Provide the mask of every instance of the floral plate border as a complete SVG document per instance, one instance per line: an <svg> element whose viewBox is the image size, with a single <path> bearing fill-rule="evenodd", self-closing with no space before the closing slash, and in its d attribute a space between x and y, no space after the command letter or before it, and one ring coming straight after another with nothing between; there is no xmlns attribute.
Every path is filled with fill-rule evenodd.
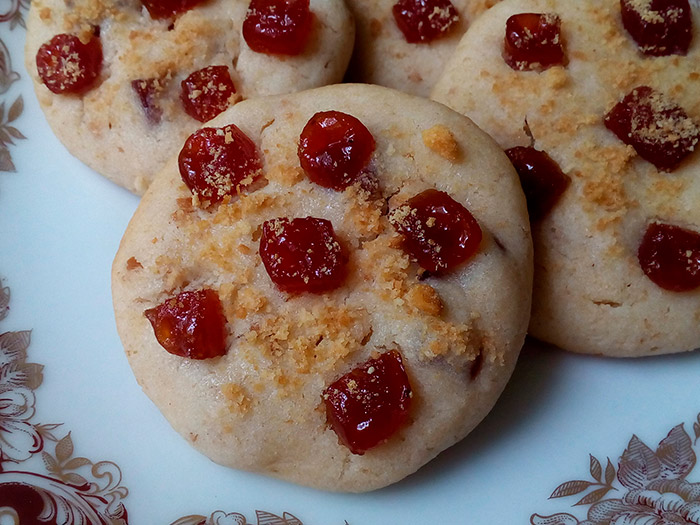
<svg viewBox="0 0 700 525"><path fill-rule="evenodd" d="M35 421L36 390L43 382L43 365L29 362L27 353L31 340L31 330L0 332L0 522L17 524L86 525L129 525L128 514L124 501L130 492L122 483L122 471L116 463L109 461L94 462L85 457L76 456L70 431L61 436L62 423L41 424ZM15 124L25 108L20 94L7 106L10 87L22 77L13 67L13 58L5 42L0 37L0 172L17 172L10 150L17 140L27 139ZM175 520L171 525L303 525L301 520L286 511L280 516L256 509L255 522L248 522L244 515L217 510L208 516L190 515ZM9 11L0 12L0 27L26 28L24 15L29 6L29 0L11 0ZM10 309L10 289L0 283L0 322L8 316Z"/></svg>
<svg viewBox="0 0 700 525"><path fill-rule="evenodd" d="M0 332L0 523L21 523L129 525L125 500L130 493L122 483L122 471L116 463L109 461L94 462L85 457L75 455L71 432L64 432L62 423L39 423L35 421L36 390L43 381L44 366L27 361L32 331ZM594 455L589 456L590 480L572 480L560 484L551 495L552 499L580 495L575 507L589 507L585 520L564 512L546 516L531 514L530 525L649 525L700 524L700 484L686 480L698 461L693 448L700 437L700 414L693 424L694 442L681 424L673 428L654 451L634 435L622 455L616 468L608 457L605 469ZM10 148L27 137L14 125L23 112L24 104L20 94L10 104L9 93L12 84L22 77L14 70L9 50L0 37L0 172L16 172ZM255 510L255 522L249 522L243 514L218 510L208 516L196 514L181 517L169 525L303 525L302 521L285 511L281 516L261 510ZM25 28L24 14L29 6L29 0L10 0L10 10L0 13L0 27ZM6 318L10 310L10 289L0 284L0 322ZM611 493L620 494L615 498L605 498Z"/></svg>

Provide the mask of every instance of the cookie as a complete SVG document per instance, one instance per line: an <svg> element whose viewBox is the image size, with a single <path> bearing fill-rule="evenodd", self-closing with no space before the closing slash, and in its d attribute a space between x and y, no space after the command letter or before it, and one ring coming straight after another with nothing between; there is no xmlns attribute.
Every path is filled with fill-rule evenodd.
<svg viewBox="0 0 700 525"><path fill-rule="evenodd" d="M523 169L523 183L533 220L536 269L530 334L570 351L615 356L641 356L692 350L700 346L700 212L700 156L696 150L700 134L700 13L696 4L675 0L654 4L641 0L589 0L574 2L559 0L506 0L483 15L465 35L433 92L434 98L469 116L508 150L516 163L533 165L533 170ZM507 23L512 40L505 40ZM529 27L532 38L522 38Z"/></svg>
<svg viewBox="0 0 700 525"><path fill-rule="evenodd" d="M499 0L391 0L346 0L357 22L357 38L347 77L351 81L376 84L404 91L408 93L427 97L464 32L473 19Z"/></svg>
<svg viewBox="0 0 700 525"><path fill-rule="evenodd" d="M339 82L345 73L354 40L354 22L342 0L297 0L290 2L270 0L197 0L165 2L130 0L78 0L69 6L61 0L40 0L32 4L28 19L26 62L41 106L54 132L72 154L111 180L140 195L169 157L175 155L185 138L204 122L240 99L285 93ZM295 22L282 30L275 26L276 14L285 6L285 15Z"/></svg>
<svg viewBox="0 0 700 525"><path fill-rule="evenodd" d="M270 99L249 99L233 106L188 139L178 158L170 162L145 194L124 236L113 266L113 298L118 329L136 378L175 429L197 449L222 465L258 472L326 490L362 492L399 481L471 431L490 410L510 376L524 338L530 308L531 248L525 202L513 167L497 145L466 118L437 103L376 86L343 84Z"/></svg>

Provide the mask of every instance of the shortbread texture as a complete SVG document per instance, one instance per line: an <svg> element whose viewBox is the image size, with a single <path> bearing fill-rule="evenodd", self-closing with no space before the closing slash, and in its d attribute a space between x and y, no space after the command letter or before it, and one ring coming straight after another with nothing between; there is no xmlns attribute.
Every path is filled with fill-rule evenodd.
<svg viewBox="0 0 700 525"><path fill-rule="evenodd" d="M700 290L677 292L663 290L645 276L636 255L647 225L658 220L696 231L700 230L700 154L695 150L671 174L657 170L604 126L605 115L626 95L639 86L651 87L682 107L695 124L700 123L700 12L692 1L694 35L687 56L645 57L622 25L619 0L505 0L483 15L465 35L431 96L471 118L504 148L531 145L548 153L571 179L571 184L549 216L533 227L536 268L530 333L538 338L575 352L627 357L687 351L700 347ZM512 15L524 12L555 13L561 18L562 37L568 63L542 71L514 71L502 59L506 20Z"/></svg>
<svg viewBox="0 0 700 525"><path fill-rule="evenodd" d="M397 0L346 0L357 24L357 39L347 78L352 81L382 85L416 95L427 97L465 31L475 18L500 0L451 0L459 16L459 21L443 36L431 42L423 43L408 43L397 25L391 10Z"/></svg>
<svg viewBox="0 0 700 525"><path fill-rule="evenodd" d="M281 97L243 101L210 122L216 127L234 123L256 143L264 160L264 185L208 208L199 207L181 180L176 163L170 162L145 195L123 239L113 265L113 289L116 320L128 359L140 384L177 431L196 448L218 463L326 490L361 492L392 484L411 473L470 432L492 408L510 376L524 339L530 308L532 250L524 198L514 170L499 147L465 117L436 103L377 86L344 84ZM322 394L328 385L368 359L391 349L400 351L413 391L410 422L384 443L360 455L351 454L328 425ZM258 253L262 222L276 218L309 216L330 220L349 257L347 278L340 287L328 293L289 295L278 290L268 276ZM388 219L388 212L427 188L445 191L470 210L485 233L476 256L443 276L427 276L400 248L400 239ZM373 135L377 145L369 167L379 180L380 192L369 193L357 184L339 192L313 184L301 169L297 153L299 134L316 111L338 110L359 118ZM158 343L143 312L181 290L214 288L222 300L229 330L226 356L194 362L167 353ZM446 149L423 139L423 132L431 129L451 145Z"/></svg>
<svg viewBox="0 0 700 525"><path fill-rule="evenodd" d="M39 0L32 3L28 19L26 66L33 80L39 102L53 131L70 152L93 169L134 193L142 194L165 162L177 152L182 142L202 124L185 113L180 100L180 83L192 72L213 65L227 65L237 92L234 100L287 93L340 82L348 65L354 40L354 21L342 0L310 0L310 8L313 14L312 34L304 52L297 56L268 55L251 51L242 36L242 26L249 0L209 0L171 19L153 20L139 0L75 0L69 8L63 0ZM94 87L81 95L54 94L45 87L38 76L35 59L38 48L58 33L71 33L86 39L98 26L104 57L102 72ZM150 122L131 84L133 80L158 79L159 88L157 100L163 115L158 123Z"/></svg>

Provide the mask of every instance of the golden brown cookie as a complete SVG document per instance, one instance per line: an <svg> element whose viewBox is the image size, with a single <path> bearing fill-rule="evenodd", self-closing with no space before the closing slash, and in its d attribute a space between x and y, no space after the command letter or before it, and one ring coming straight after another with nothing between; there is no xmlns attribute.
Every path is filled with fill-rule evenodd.
<svg viewBox="0 0 700 525"><path fill-rule="evenodd" d="M343 84L276 98L243 101L223 113L189 139L179 158L172 160L149 188L127 230L113 265L113 296L118 329L136 378L173 426L192 445L218 463L329 490L362 492L398 481L465 436L489 412L511 374L524 338L530 308L531 246L525 203L514 169L498 146L469 120L439 104L377 86ZM233 172L218 162L227 157Z"/></svg>
<svg viewBox="0 0 700 525"><path fill-rule="evenodd" d="M616 356L640 356L691 350L700 346L700 177L700 156L696 150L700 136L700 13L697 5L679 1L661 3L669 8L653 10L649 1L588 0L575 2L559 0L505 0L483 15L466 34L432 93L434 98L469 116L505 148L530 147L547 154L561 170L563 178L543 177L539 185L529 177L534 197L529 203L534 216L535 280L530 334L570 351ZM529 27L559 25L558 37L534 38L521 46L505 43L506 23L524 23ZM545 187L564 190L551 211L541 205L553 195ZM534 64L516 50L530 47L536 59ZM540 21L523 19L522 13L542 14Z"/></svg>
<svg viewBox="0 0 700 525"><path fill-rule="evenodd" d="M178 2L161 2L133 0L76 0L69 8L63 0L39 0L32 3L28 24L26 60L42 108L51 127L70 152L95 170L135 193L143 193L154 176L176 152L187 136L205 121L241 99L292 92L341 81L348 63L354 39L354 22L342 0L296 0L290 3L301 15L298 23L301 33L293 33L278 48L256 39L255 23L263 16L250 20L254 50L245 38L244 23L248 16L250 0L193 0ZM188 9L174 14L165 7L172 4ZM250 8L251 12L265 15L264 10ZM256 0L254 4L268 4L272 0ZM95 69L92 76L85 69Z"/></svg>

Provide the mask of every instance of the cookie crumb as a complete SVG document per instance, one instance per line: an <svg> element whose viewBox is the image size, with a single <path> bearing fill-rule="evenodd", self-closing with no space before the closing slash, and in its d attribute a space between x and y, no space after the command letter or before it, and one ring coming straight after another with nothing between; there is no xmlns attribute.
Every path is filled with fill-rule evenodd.
<svg viewBox="0 0 700 525"><path fill-rule="evenodd" d="M431 286L424 283L414 285L410 288L407 295L407 299L410 305L418 309L423 312L433 316L439 316L443 308L442 300L436 290Z"/></svg>
<svg viewBox="0 0 700 525"><path fill-rule="evenodd" d="M126 265L127 270L131 271L132 270L139 269L143 268L142 264L134 257L132 256L127 260Z"/></svg>
<svg viewBox="0 0 700 525"><path fill-rule="evenodd" d="M459 146L450 130L442 124L438 124L422 132L423 142L427 147L441 156L453 162L459 158Z"/></svg>
<svg viewBox="0 0 700 525"><path fill-rule="evenodd" d="M250 400L242 387L234 383L226 383L221 386L221 392L227 402L227 407L231 413L244 414L250 410L251 406Z"/></svg>

